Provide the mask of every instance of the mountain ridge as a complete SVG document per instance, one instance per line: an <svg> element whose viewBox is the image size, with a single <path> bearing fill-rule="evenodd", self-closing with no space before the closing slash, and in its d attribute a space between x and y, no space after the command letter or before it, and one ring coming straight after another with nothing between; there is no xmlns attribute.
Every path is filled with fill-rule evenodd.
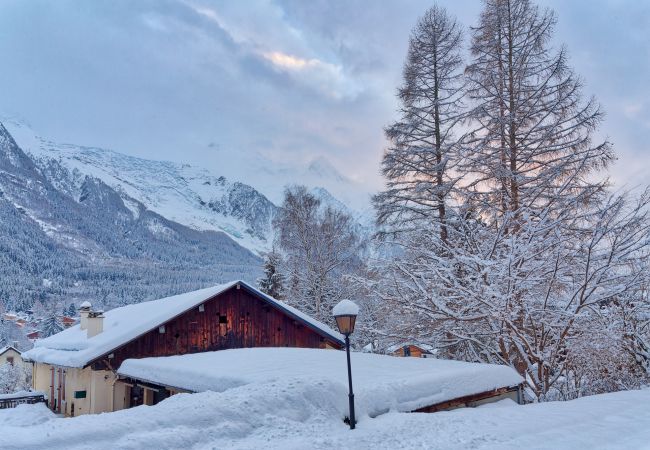
<svg viewBox="0 0 650 450"><path fill-rule="evenodd" d="M7 123L10 131L25 150L30 153L41 170L52 172L52 160L67 168L73 176L73 180L55 181L69 191L76 189L84 175L89 175L100 179L115 190L141 203L147 208L169 219L195 229L221 231L227 234L239 244L260 256L271 248L273 240L272 222L279 207L265 195L251 185L241 181L228 179L222 175L214 174L205 169L186 164L141 158L120 153L113 150L70 144L60 144L38 136L27 124L10 119ZM361 229L367 229L370 221L368 211L359 213L336 198L326 188L314 187L311 192L327 204L346 211L362 224ZM313 161L308 170L314 171L320 176L336 178L340 182L346 182L325 159Z"/></svg>

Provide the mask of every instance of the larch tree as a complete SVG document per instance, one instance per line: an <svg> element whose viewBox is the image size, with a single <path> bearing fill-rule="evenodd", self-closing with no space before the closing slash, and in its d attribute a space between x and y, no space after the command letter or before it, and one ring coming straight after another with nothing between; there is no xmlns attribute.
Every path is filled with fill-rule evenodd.
<svg viewBox="0 0 650 450"><path fill-rule="evenodd" d="M435 5L420 18L411 35L407 58L403 71L404 83L397 93L401 104L400 119L386 129L385 133L390 143L382 161L382 169L388 187L375 198L379 222L386 231L403 232L421 228L422 223L436 223L441 240L447 240L448 204L458 179L453 170L458 163L457 131L464 112L462 98L464 85L462 51L463 30L459 23L442 8Z"/></svg>
<svg viewBox="0 0 650 450"><path fill-rule="evenodd" d="M399 120L387 127L385 133L389 144L382 161L382 171L386 181L386 189L373 198L377 213L378 235L382 241L383 253L390 254L391 258L379 262L376 272L380 276L368 277L368 288L396 314L386 316L383 344L387 345L399 341L406 335L425 341L431 339L429 332L436 327L436 321L423 320L419 301L421 297L409 295L403 287L414 279L404 273L405 267L415 264L423 268L429 266L426 253L431 252L437 256L445 253L445 246L454 241L455 199L460 175L457 170L461 155L460 138L466 109L463 99L465 84L463 72L463 29L456 19L439 6L433 6L419 19L410 36L408 51L403 71L403 83L397 92L400 103ZM435 285L436 296L445 295L446 285Z"/></svg>
<svg viewBox="0 0 650 450"><path fill-rule="evenodd" d="M606 186L608 180L590 176L597 170L606 169L615 158L609 142L593 144L592 135L604 116L594 98L584 101L581 93L582 83L567 64L567 54L564 48L555 52L550 44L557 18L550 9L541 9L528 0L486 0L478 27L473 28L471 50L473 61L467 68L468 85L467 96L474 102L470 117L475 128L468 139L469 149L463 169L470 177L480 214L491 218L497 224L507 217L519 218L528 213L536 214L554 209L561 209L578 196L586 204ZM513 228L519 227L514 219Z"/></svg>

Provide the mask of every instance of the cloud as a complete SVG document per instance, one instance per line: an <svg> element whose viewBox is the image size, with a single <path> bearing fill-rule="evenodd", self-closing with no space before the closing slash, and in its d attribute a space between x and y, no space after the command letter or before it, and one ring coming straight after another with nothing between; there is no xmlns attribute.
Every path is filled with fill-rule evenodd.
<svg viewBox="0 0 650 450"><path fill-rule="evenodd" d="M242 51L251 57L269 65L275 72L286 76L290 82L296 83L298 87L305 88L334 100L352 99L362 91L361 85L352 74L348 74L341 62L331 60L336 57L327 47L311 40L312 36L289 23L283 10L275 4L263 1L257 1L252 9L234 7L228 3L223 3L216 6L209 6L185 0L184 4L197 14L207 19L229 35L233 42L237 43ZM242 12L247 12L243 21Z"/></svg>
<svg viewBox="0 0 650 450"><path fill-rule="evenodd" d="M290 70L301 70L307 67L325 66L325 64L317 59L305 59L286 54L278 51L274 51L270 52L266 52L262 53L262 56L278 68Z"/></svg>
<svg viewBox="0 0 650 450"><path fill-rule="evenodd" d="M625 114L628 118L633 118L637 117L640 112L642 111L644 106L643 103L637 102L633 103L632 103L624 105L623 110Z"/></svg>
<svg viewBox="0 0 650 450"><path fill-rule="evenodd" d="M288 74L293 79L335 100L354 98L361 90L355 80L346 76L341 65L333 64L322 61L316 58L311 58L307 59L287 54L280 51L267 51L261 53L262 58L269 62L275 70Z"/></svg>

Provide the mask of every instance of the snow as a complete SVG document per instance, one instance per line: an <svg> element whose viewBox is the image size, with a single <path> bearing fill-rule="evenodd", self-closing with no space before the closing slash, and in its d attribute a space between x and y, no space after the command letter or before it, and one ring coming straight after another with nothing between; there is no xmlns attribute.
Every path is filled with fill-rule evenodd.
<svg viewBox="0 0 650 450"><path fill-rule="evenodd" d="M56 416L42 404L21 405L14 409L0 410L0 446L5 450L26 449L138 449L145 448L168 449L331 449L465 449L649 449L650 439L650 390L620 392L589 397L566 402L553 402L520 406L505 403L432 414L391 412L375 418L359 417L356 430L350 431L340 418L347 412L347 392L343 385L317 381L306 385L290 380L248 385L221 392L176 395L155 406L142 406L117 412L64 419Z"/></svg>
<svg viewBox="0 0 650 450"><path fill-rule="evenodd" d="M301 384L308 384L314 380L344 386L347 381L346 355L343 351L294 348L249 348L164 357L137 359L129 359L123 362L118 371L120 375L195 392L208 391L223 391L241 386L292 379ZM358 415L376 416L389 410L398 411L410 411L468 395L489 391L496 388L516 386L524 381L513 369L505 366L433 359L403 358L363 353L352 353L353 378L358 408Z"/></svg>
<svg viewBox="0 0 650 450"><path fill-rule="evenodd" d="M85 301L81 303L80 308L91 308L92 306L92 305L89 301Z"/></svg>
<svg viewBox="0 0 650 450"><path fill-rule="evenodd" d="M332 311L334 316L351 315L358 315L359 311L358 305L350 300L344 299L335 305Z"/></svg>
<svg viewBox="0 0 650 450"><path fill-rule="evenodd" d="M30 391L23 390L12 393L6 394L0 394L0 400L14 399L16 398L41 395L46 396L46 394L42 392L38 391Z"/></svg>
<svg viewBox="0 0 650 450"><path fill-rule="evenodd" d="M208 299L238 284L247 288L277 307L303 320L335 340L342 341L341 335L325 325L289 306L262 293L241 280L237 280L224 284L161 299L129 305L104 312L103 331L95 336L88 339L86 330L81 330L79 324L47 338L36 341L33 348L23 354L23 359L39 362L71 367L83 367L93 360L112 351L121 345L155 328L176 316L202 303Z"/></svg>

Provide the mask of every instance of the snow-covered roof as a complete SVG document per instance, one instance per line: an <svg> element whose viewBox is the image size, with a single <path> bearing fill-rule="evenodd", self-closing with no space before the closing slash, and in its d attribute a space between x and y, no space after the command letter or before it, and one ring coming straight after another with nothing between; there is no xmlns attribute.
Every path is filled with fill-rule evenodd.
<svg viewBox="0 0 650 450"><path fill-rule="evenodd" d="M108 353L177 316L199 305L209 299L239 284L243 288L253 293L291 316L304 322L320 333L338 342L342 342L342 336L329 327L286 304L266 295L241 280L161 299L129 305L104 312L103 331L88 339L86 330L81 330L78 324L47 338L36 341L33 348L22 355L26 360L70 367L83 367L94 360Z"/></svg>
<svg viewBox="0 0 650 450"><path fill-rule="evenodd" d="M247 385L295 380L297 384L340 384L347 387L346 355L343 351L297 348L248 348L172 356L125 360L117 371L120 376L194 392L211 391L220 392ZM466 396L486 392L498 388L518 386L524 380L511 367L488 364L480 364L438 359L396 358L390 356L355 352L351 355L354 389L359 409L372 416L388 410L409 411Z"/></svg>
<svg viewBox="0 0 650 450"><path fill-rule="evenodd" d="M9 350L13 350L19 354L21 354L21 352L19 350L12 346L3 346L5 347L0 347L0 356Z"/></svg>

